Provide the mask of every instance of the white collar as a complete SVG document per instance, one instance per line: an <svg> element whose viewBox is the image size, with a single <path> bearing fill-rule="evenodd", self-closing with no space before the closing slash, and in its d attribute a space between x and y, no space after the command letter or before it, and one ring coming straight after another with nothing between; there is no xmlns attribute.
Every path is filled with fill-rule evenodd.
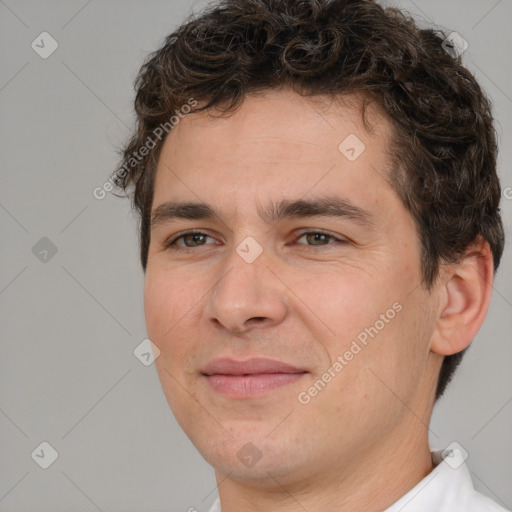
<svg viewBox="0 0 512 512"><path fill-rule="evenodd" d="M468 454L458 447L456 442L451 444L451 449L431 451L433 463L435 467L432 472L384 512L507 512L489 498L479 493L474 489L473 484L468 468L465 463Z"/></svg>
<svg viewBox="0 0 512 512"><path fill-rule="evenodd" d="M466 458L461 450L455 446L449 450L438 450L431 452L433 463L435 467L432 472L428 475L396 502L383 512L507 512L506 510L487 497L475 491L468 468L464 462ZM219 497L218 497L208 512L221 512Z"/></svg>

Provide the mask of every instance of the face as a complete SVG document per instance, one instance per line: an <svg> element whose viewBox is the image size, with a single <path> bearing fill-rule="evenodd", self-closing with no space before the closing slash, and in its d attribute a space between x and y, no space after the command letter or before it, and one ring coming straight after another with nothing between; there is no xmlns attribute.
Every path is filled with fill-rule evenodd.
<svg viewBox="0 0 512 512"><path fill-rule="evenodd" d="M371 105L365 114L373 127L370 134L364 127L357 98L345 98L343 102L304 99L292 92L272 92L260 97L248 96L239 111L227 117L213 117L204 112L187 116L168 134L156 172L151 235L145 285L145 308L148 336L161 352L155 363L167 401L181 426L201 453L218 471L240 479L264 480L269 474L283 482L348 471L367 454L384 455L409 436L425 436L438 365L429 352L437 300L421 286L418 234L412 218L386 180L391 124ZM182 209L176 203L204 203Z"/></svg>

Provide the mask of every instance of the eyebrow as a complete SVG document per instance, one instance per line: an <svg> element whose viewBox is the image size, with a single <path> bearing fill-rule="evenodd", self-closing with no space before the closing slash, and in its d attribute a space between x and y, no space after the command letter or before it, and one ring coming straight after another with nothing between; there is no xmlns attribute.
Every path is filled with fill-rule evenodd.
<svg viewBox="0 0 512 512"><path fill-rule="evenodd" d="M348 200L338 196L327 196L313 199L285 200L269 203L267 207L263 210L258 209L259 216L271 223L276 223L286 219L296 219L314 217L331 217L348 219L362 226L373 227L373 216L366 210L353 204ZM194 220L206 220L221 217L214 207L202 202L165 202L156 207L151 216L151 228L159 224L177 219Z"/></svg>

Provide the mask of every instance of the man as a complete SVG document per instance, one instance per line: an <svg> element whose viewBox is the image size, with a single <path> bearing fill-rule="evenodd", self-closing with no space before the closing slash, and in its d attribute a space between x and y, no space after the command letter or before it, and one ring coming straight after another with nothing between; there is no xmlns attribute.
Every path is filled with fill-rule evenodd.
<svg viewBox="0 0 512 512"><path fill-rule="evenodd" d="M155 362L166 398L181 427L216 472L220 498L211 511L398 511L498 511L504 509L473 489L461 446L430 452L427 430L434 402L442 394L464 352L482 324L489 305L494 274L503 251L503 231L499 211L500 188L496 172L496 142L489 103L474 79L433 30L419 30L411 20L370 0L228 0L213 6L175 31L142 67L136 86L137 131L126 146L115 179L125 189L133 187L133 203L140 215L141 259L145 274L145 313L149 337L161 353Z"/></svg>

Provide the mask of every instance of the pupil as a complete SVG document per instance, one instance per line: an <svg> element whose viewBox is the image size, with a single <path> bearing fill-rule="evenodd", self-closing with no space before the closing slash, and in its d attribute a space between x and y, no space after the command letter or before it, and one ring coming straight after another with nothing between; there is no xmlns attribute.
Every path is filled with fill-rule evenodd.
<svg viewBox="0 0 512 512"><path fill-rule="evenodd" d="M318 233L313 233L314 241L319 242L323 241L322 240L322 239L318 237L322 237L327 237L327 235L326 234Z"/></svg>
<svg viewBox="0 0 512 512"><path fill-rule="evenodd" d="M192 234L188 236L192 238L192 244L196 244L194 243L201 241L197 239L201 237L204 235L198 234Z"/></svg>

